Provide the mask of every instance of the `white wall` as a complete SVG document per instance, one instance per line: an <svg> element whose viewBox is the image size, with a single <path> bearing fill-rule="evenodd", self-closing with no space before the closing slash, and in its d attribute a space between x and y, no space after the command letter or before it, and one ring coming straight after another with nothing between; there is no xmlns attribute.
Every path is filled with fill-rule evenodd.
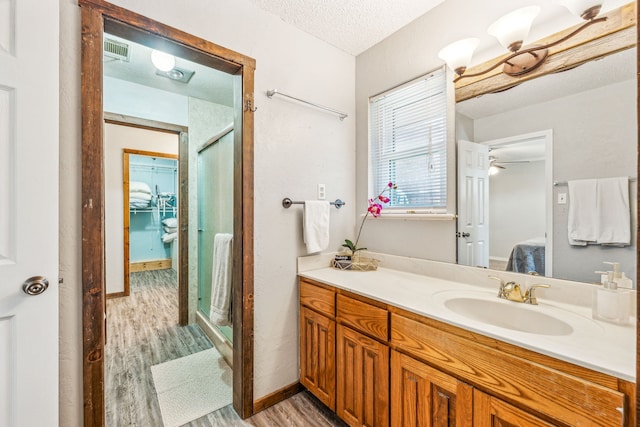
<svg viewBox="0 0 640 427"><path fill-rule="evenodd" d="M328 199L341 198L347 202L345 208L331 211L331 240L329 250L337 250L342 240L353 233L355 212L354 172L355 168L355 103L355 58L299 30L243 1L235 0L192 0L188 2L141 0L134 2L119 0L113 3L252 57L258 61L255 79L255 104L258 108L255 117L255 233L254 237L255 321L255 399L298 381L298 300L296 270L296 257L305 253L301 235L301 210L298 205L286 210L281 205L281 198L314 199L317 182L326 184ZM61 307L60 311L61 425L73 427L82 424L82 357L81 231L80 38L80 10L74 0L60 0L61 63L60 136L60 203L61 209L60 238L61 276L65 279L60 292ZM348 113L350 117L342 121L333 115L279 98L267 99L266 90L277 88L292 94Z"/></svg>
<svg viewBox="0 0 640 427"><path fill-rule="evenodd" d="M104 127L105 155L105 212L106 288L107 294L124 292L124 228L123 171L123 152L124 148L156 152L178 155L178 135L127 126L106 123Z"/></svg>
<svg viewBox="0 0 640 427"><path fill-rule="evenodd" d="M188 97L138 84L106 76L103 79L104 93L103 106L105 111L161 122L185 126L188 122Z"/></svg>
<svg viewBox="0 0 640 427"><path fill-rule="evenodd" d="M519 242L529 239L538 237L545 238L545 165L543 160L534 162L518 164L506 164L504 169L489 178L489 209L490 237L489 244L490 258L507 260L514 245Z"/></svg>

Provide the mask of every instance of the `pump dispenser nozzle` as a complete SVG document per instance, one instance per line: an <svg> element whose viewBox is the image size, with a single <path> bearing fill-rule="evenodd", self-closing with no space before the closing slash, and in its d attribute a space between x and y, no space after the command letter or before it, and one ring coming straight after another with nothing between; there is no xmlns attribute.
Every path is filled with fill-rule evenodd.
<svg viewBox="0 0 640 427"><path fill-rule="evenodd" d="M620 268L620 263L618 262L602 262L605 264L614 266L613 267L614 279L618 279L622 277L621 275Z"/></svg>

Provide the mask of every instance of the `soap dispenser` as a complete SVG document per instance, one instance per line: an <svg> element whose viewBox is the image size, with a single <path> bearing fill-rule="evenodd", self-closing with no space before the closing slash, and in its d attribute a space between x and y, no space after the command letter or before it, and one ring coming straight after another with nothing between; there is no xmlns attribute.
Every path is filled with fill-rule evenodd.
<svg viewBox="0 0 640 427"><path fill-rule="evenodd" d="M625 275L625 273L620 271L620 262L604 262L604 264L613 265L613 280L619 288L633 289L633 284L632 280ZM604 276L601 278L604 280Z"/></svg>
<svg viewBox="0 0 640 427"><path fill-rule="evenodd" d="M608 271L606 275L606 280L601 287L596 288L594 292L592 308L592 318L622 325L627 324L629 320L629 291L625 290L620 290L614 280L614 271Z"/></svg>

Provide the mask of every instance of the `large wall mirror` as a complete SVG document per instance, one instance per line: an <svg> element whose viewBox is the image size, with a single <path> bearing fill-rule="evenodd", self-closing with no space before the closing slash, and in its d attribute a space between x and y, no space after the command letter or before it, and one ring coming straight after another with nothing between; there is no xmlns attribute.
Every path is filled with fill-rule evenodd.
<svg viewBox="0 0 640 427"><path fill-rule="evenodd" d="M594 271L611 269L605 262L619 262L621 270L630 278L636 278L637 175L637 91L636 48L615 53L564 72L542 76L500 93L487 94L456 103L456 138L489 145L489 165L495 174L489 175L489 265L484 267L528 273L514 266L518 251L529 251L529 260L538 258L543 267L539 273L556 278L585 282L596 282L601 279ZM568 237L569 194L568 181L628 176L629 208L631 242L628 246L593 245L581 246L570 243ZM458 206L459 213L465 206Z"/></svg>

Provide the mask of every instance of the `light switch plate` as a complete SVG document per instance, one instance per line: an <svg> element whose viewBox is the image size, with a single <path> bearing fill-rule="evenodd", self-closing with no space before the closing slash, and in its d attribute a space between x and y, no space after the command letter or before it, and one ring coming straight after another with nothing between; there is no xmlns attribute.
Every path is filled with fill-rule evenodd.
<svg viewBox="0 0 640 427"><path fill-rule="evenodd" d="M317 189L317 199L320 200L325 200L326 196L326 193L325 184L318 184Z"/></svg>
<svg viewBox="0 0 640 427"><path fill-rule="evenodd" d="M559 204L566 204L567 202L567 193L558 193L558 197L557 202Z"/></svg>

